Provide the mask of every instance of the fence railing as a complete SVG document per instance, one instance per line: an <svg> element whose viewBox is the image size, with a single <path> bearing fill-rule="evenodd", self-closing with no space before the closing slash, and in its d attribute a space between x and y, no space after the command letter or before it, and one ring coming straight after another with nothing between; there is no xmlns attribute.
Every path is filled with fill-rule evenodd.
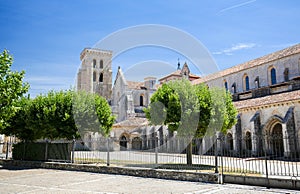
<svg viewBox="0 0 300 194"><path fill-rule="evenodd" d="M224 137L213 139L214 141L210 148L204 148L203 144L205 144L203 139L194 139L191 141L192 145L192 165L187 165L186 147L190 140L179 138L166 139L150 138L145 139L139 138L134 138L130 140L110 138L102 138L86 140L60 141L46 141L41 154L43 161L64 162L70 162L74 163L133 167L156 168L162 168L182 170L192 170L205 172L209 172L239 174L247 176L279 176L281 177L286 176L299 178L300 174L300 161L299 138L284 137L279 135L270 137L264 136L257 136L255 139L248 136L241 138ZM24 160L33 155L29 144L24 143L19 156ZM16 153L10 154L6 154L1 158L7 158L16 157ZM6 142L1 144L11 146L11 143ZM56 145L54 144L64 144L67 146ZM205 154L201 151L205 149Z"/></svg>

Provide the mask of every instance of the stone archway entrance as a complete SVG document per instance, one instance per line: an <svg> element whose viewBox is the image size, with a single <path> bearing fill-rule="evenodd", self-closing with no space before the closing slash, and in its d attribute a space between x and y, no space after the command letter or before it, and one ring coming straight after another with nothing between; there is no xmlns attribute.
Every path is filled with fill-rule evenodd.
<svg viewBox="0 0 300 194"><path fill-rule="evenodd" d="M126 137L127 136L122 135L124 136L121 136L120 141L120 150L122 151L127 150L127 147L128 141Z"/></svg>
<svg viewBox="0 0 300 194"><path fill-rule="evenodd" d="M270 142L271 150L273 155L278 156L280 157L284 155L284 144L283 137L282 126L279 122L272 127L270 135Z"/></svg>

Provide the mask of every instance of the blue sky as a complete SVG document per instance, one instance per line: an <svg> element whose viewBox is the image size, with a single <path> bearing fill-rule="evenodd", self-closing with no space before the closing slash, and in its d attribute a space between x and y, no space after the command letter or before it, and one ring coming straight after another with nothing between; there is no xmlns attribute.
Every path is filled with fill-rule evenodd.
<svg viewBox="0 0 300 194"><path fill-rule="evenodd" d="M67 89L74 85L75 76L80 64L79 56L81 51L86 47L91 47L97 42L115 31L132 26L147 24L155 24L168 25L187 32L202 42L212 55L220 69L224 69L292 45L299 43L300 1L291 0L285 1L249 0L204 1L192 0L182 1L170 0L135 1L125 0L103 0L61 1L57 0L47 1L29 0L25 1L19 0L14 1L0 0L0 50L8 49L14 57L13 70L26 70L26 80L31 84L30 94L34 96L40 93L44 93L51 89ZM120 65L124 69L136 64L145 65L144 60L164 61L170 63L163 68L169 71L176 68L177 61L179 57L182 64L187 60L179 54L172 51L160 48L147 47L147 48L133 49L117 57L113 62L113 72ZM161 69L157 69L157 73L162 73Z"/></svg>

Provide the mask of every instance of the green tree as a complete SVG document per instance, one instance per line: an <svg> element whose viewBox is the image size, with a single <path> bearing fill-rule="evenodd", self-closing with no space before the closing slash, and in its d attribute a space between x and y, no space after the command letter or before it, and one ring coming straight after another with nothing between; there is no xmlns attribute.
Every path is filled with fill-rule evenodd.
<svg viewBox="0 0 300 194"><path fill-rule="evenodd" d="M14 116L17 111L18 108L16 102L21 96L27 92L29 87L28 83L23 83L23 80L25 72L23 71L19 72L11 70L11 66L13 62L13 58L12 57L8 52L9 51L5 50L0 54L0 95L1 93L0 102L0 133L8 126L8 122L10 118Z"/></svg>
<svg viewBox="0 0 300 194"><path fill-rule="evenodd" d="M192 149L191 138L196 137L202 137L207 134L214 135L217 130L225 132L235 124L237 112L232 102L231 94L222 89L216 88L209 89L206 85L202 84L192 86L188 80L183 79L169 82L163 85L155 92L151 98L151 105L145 110L146 116L149 119L150 123L155 125L160 124L167 125L169 130L172 132L177 131L179 135L190 139L186 149L187 159L187 165L192 165ZM152 118L159 118L160 113L164 113L165 117L164 121L156 122L160 120ZM161 102L160 108L157 108L157 104L160 104Z"/></svg>
<svg viewBox="0 0 300 194"><path fill-rule="evenodd" d="M82 91L75 94L73 98L73 113L76 125L81 135L87 132L99 133L105 136L108 136L112 128L115 118L112 114L110 107L106 100L102 97L96 94L87 93L87 92Z"/></svg>
<svg viewBox="0 0 300 194"><path fill-rule="evenodd" d="M7 135L15 135L19 138L26 141L32 141L45 138L52 139L71 139L80 137L80 130L82 126L79 124L88 123L89 126L88 131L99 132L105 135L109 134L115 118L111 114L110 107L104 98L94 94L84 93L82 92L78 94L70 90L68 91L61 91L57 92L51 91L45 95L40 95L33 99L22 98L17 102L20 108L15 115L15 116L10 119L10 126L3 132ZM93 110L94 115L90 114L91 110Z"/></svg>

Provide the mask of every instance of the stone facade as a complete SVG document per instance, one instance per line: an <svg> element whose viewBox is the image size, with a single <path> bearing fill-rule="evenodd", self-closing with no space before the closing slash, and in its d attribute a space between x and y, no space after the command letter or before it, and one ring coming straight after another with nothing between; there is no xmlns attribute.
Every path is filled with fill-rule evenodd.
<svg viewBox="0 0 300 194"><path fill-rule="evenodd" d="M144 117L143 109L149 105L150 101L150 97L155 90L156 77L146 77L143 82L139 82L127 81L120 67L118 70L112 91L112 97L111 102L112 110L113 114L117 116L117 122L123 121L131 117Z"/></svg>
<svg viewBox="0 0 300 194"><path fill-rule="evenodd" d="M238 122L233 128L228 130L227 134L223 134L226 143L224 149L228 150L233 153L241 153L248 152L255 156L264 153L271 154L278 154L284 157L292 157L299 154L300 150L299 138L300 132L300 43L291 47L264 56L216 73L202 77L191 74L187 64L180 68L180 64L178 64L178 70L158 80L161 84L169 81L183 78L187 78L194 84L204 83L211 87L215 86L220 87L224 87L232 93L234 103L238 110ZM147 149L154 147L148 139L155 138L161 138L170 136L166 127L149 127L142 110L149 105L151 95L155 92L156 88L155 84L156 78L151 77L145 78L144 82L134 82L126 80L120 67L117 74L113 87L108 87L111 86L111 52L96 50L86 49L81 53L82 67L78 74L78 89L83 89L87 91L99 93L108 99L111 103L112 111L117 117L117 122L114 126L111 136L125 142L128 149L134 148ZM93 83L93 58L99 61L101 57L109 62L107 66L107 76L103 81L103 86L102 90L96 90L97 83ZM203 149L206 150L205 145L212 145L209 139L202 141ZM273 136L279 137L276 141L271 139ZM96 76L101 71L96 69ZM112 88L112 95L109 94ZM137 140L144 143L137 143Z"/></svg>
<svg viewBox="0 0 300 194"><path fill-rule="evenodd" d="M273 155L281 155L284 157L293 157L300 153L300 146L299 142L300 132L300 94L299 90L300 62L300 44L287 48L233 67L202 78L194 81L193 84L197 84L204 83L211 87L212 86L224 87L232 93L235 106L238 110L239 114L237 124L225 134L225 148L235 153L250 152L254 155L268 154Z"/></svg>

